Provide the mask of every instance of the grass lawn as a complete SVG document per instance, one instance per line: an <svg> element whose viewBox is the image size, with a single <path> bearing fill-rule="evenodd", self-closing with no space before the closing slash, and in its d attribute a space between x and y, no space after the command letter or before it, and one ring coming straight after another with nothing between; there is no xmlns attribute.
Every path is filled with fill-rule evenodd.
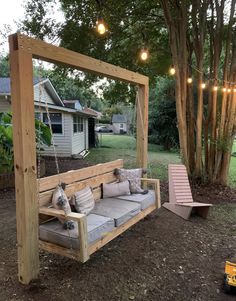
<svg viewBox="0 0 236 301"><path fill-rule="evenodd" d="M96 149L91 149L90 155L86 157L87 160L94 163L100 163L117 159L122 158L124 159L124 163L126 168L131 168L136 166L136 139L132 137L128 136L103 134L101 136L99 133L100 147ZM180 158L177 152L171 152L161 151L159 147L153 144L149 144L148 159L148 168L150 177L157 177L166 181L167 177L167 166L170 162L175 163L180 163Z"/></svg>
<svg viewBox="0 0 236 301"><path fill-rule="evenodd" d="M99 134L100 147L95 149L91 149L90 155L86 157L87 160L94 163L102 163L108 161L114 160L119 158L123 158L124 160L125 167L130 168L136 166L136 142L135 138L128 136L117 135L103 134ZM161 150L158 146L153 144L149 144L148 151L148 168L150 177L156 177L166 181L167 177L167 167L169 163L180 163L180 155L176 152L169 152ZM236 186L236 157L232 157L230 169L230 175L229 184L232 186ZM236 142L235 140L233 151L236 151Z"/></svg>

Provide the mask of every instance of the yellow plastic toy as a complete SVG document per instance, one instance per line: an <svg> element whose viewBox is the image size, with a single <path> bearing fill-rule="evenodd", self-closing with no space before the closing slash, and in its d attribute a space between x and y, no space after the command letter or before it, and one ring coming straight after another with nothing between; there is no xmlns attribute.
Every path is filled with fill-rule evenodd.
<svg viewBox="0 0 236 301"><path fill-rule="evenodd" d="M236 287L236 263L231 263L233 262L226 261L225 269L224 280L224 291L227 293L231 292L232 288L232 287Z"/></svg>

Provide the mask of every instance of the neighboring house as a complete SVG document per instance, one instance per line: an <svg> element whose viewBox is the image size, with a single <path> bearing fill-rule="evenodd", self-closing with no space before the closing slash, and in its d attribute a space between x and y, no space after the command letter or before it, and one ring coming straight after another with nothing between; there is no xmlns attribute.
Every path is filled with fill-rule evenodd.
<svg viewBox="0 0 236 301"><path fill-rule="evenodd" d="M91 114L84 112L81 106L78 108L68 107L60 98L49 79L43 79L40 81L34 78L34 86L33 84L34 92L35 117L41 119L44 123L48 124L48 120L45 107L47 102L49 110L52 127L53 135L57 153L58 156L69 156L78 155L87 151L89 147L93 147L95 143L95 134L94 127L89 126L89 120L92 120L95 125L94 116ZM0 78L0 112L4 112L11 111L11 103L10 82L10 78ZM53 147L45 147L44 155L53 155ZM94 137L94 141L88 137Z"/></svg>
<svg viewBox="0 0 236 301"><path fill-rule="evenodd" d="M112 118L112 123L113 133L116 134L123 134L127 133L127 119L125 115L121 114L114 114Z"/></svg>

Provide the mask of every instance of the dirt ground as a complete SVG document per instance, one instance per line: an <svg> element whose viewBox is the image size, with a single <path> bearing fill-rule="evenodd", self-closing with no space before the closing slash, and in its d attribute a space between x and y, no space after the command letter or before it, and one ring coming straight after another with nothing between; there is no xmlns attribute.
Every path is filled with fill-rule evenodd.
<svg viewBox="0 0 236 301"><path fill-rule="evenodd" d="M192 217L191 221L185 221L162 208L150 215L94 254L87 263L83 264L44 252L40 252L40 279L27 286L19 285L17 278L15 207L14 190L0 191L0 225L1 229L0 242L0 301L11 300L47 300L64 301L71 300L98 301L122 300L185 301L226 301L236 300L236 295L227 295L223 293L222 284L225 260L236 258L236 191L218 186L193 186L194 200L213 203L214 205L207 220L197 217ZM168 183L162 183L162 201L168 200Z"/></svg>

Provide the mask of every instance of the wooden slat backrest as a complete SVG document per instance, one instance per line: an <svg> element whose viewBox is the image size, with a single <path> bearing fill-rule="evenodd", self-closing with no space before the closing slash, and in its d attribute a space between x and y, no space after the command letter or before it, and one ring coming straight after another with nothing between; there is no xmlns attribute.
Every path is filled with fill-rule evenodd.
<svg viewBox="0 0 236 301"><path fill-rule="evenodd" d="M60 173L60 175L55 175L43 178L39 181L40 192L46 191L52 189L53 189L58 185L59 181L63 182L67 184L72 184L72 183L90 178L107 173L112 171L116 168L122 168L123 166L123 159L119 159L114 161L103 163L88 167L76 170L72 170L64 173Z"/></svg>
<svg viewBox="0 0 236 301"><path fill-rule="evenodd" d="M187 173L186 167L183 165L169 164L168 168L169 178L169 185L170 203L186 203L193 202L191 189L190 186Z"/></svg>
<svg viewBox="0 0 236 301"><path fill-rule="evenodd" d="M123 168L123 160L120 159L118 160L85 168L80 169L76 171L67 172L67 173L60 174L60 178L61 182L65 182L67 184L65 192L68 197L72 196L75 192L79 190L84 188L85 186L89 186L93 189L93 193L96 200L101 198L101 183L110 183L116 181L116 178L113 173L115 168ZM45 181L40 185L41 189L39 202L39 206L43 206L51 202L53 192L56 186L53 186L52 183L57 185L59 180L58 175L49 177L41 179ZM69 177L71 174L71 179Z"/></svg>

